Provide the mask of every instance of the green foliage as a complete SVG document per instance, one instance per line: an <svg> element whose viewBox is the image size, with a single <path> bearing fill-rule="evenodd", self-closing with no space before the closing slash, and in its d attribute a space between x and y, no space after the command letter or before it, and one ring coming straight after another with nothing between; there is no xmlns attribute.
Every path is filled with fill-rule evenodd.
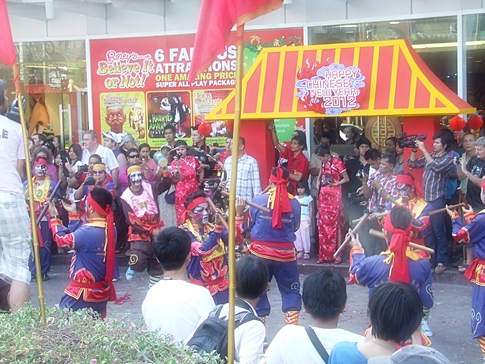
<svg viewBox="0 0 485 364"><path fill-rule="evenodd" d="M158 337L152 332L148 332L140 326L134 323L115 319L103 321L97 317L92 311L85 310L73 312L67 309L53 308L46 308L46 325L42 324L40 310L27 306L21 312L14 314L0 314L0 363L54 363L58 364L77 363L99 364L104 363L162 363L185 364L200 363L215 364L219 363L218 358L207 355L202 358L187 349L173 344L168 337Z"/></svg>

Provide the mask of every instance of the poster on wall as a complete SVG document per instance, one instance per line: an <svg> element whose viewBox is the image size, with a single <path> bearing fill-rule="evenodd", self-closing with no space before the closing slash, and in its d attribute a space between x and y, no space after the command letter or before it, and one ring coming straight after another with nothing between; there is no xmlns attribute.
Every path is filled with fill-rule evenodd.
<svg viewBox="0 0 485 364"><path fill-rule="evenodd" d="M99 132L111 131L133 134L140 142L147 142L153 147L159 147L165 144L163 129L168 124L174 125L177 137L185 139L191 145L191 128L205 122L205 116L227 96L235 87L236 50L235 34L231 33L225 52L217 56L213 63L191 83L187 82L195 37L195 34L90 40L92 91L94 129ZM282 29L247 31L245 35L244 67L247 72L263 48L303 45L303 28L288 28ZM206 140L210 143L223 144L226 133L226 121L211 122L212 130L210 135Z"/></svg>

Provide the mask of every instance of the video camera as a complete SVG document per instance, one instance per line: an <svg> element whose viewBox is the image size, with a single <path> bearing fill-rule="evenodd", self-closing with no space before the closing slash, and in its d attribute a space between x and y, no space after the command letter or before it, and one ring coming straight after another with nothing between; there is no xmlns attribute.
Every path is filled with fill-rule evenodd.
<svg viewBox="0 0 485 364"><path fill-rule="evenodd" d="M422 141L426 140L427 136L426 134L420 135L415 134L409 135L406 134L408 133L403 132L399 134L398 135L398 144L400 148L415 148L416 146L415 144L417 140Z"/></svg>

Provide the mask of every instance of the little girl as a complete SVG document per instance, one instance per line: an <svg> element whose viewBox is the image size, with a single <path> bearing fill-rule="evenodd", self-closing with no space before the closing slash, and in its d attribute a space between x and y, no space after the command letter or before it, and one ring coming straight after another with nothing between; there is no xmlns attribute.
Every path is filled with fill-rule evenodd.
<svg viewBox="0 0 485 364"><path fill-rule="evenodd" d="M310 238L310 221L312 214L312 203L313 199L310 194L310 191L308 183L306 180L299 180L297 186L297 194L296 199L300 202L301 206L301 220L299 229L295 232L296 236L295 247L297 251L297 259L302 259L302 258L306 260L310 259L310 249L311 245Z"/></svg>

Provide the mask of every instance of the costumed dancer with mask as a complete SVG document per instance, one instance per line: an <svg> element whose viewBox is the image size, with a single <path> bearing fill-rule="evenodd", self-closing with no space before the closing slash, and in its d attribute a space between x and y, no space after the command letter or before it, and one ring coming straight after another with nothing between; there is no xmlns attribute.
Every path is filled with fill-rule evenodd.
<svg viewBox="0 0 485 364"><path fill-rule="evenodd" d="M252 242L248 249L249 253L261 259L267 265L269 274L268 281L270 282L274 276L277 282L282 299L282 309L285 314L286 324L298 324L301 307L301 301L299 277L294 244L296 237L295 233L298 229L300 224L301 208L300 203L287 190L290 175L287 169L282 167L276 167L271 170L269 182L271 187L267 193L253 197L253 203L270 208L271 212L267 213L250 206L250 223ZM271 307L265 292L261 297L256 308L259 317L264 318L270 314Z"/></svg>
<svg viewBox="0 0 485 364"><path fill-rule="evenodd" d="M462 220L457 211L446 209L452 221L452 233L453 237L457 242L471 247L475 258L466 270L465 275L473 283L472 290L472 307L471 324L472 338L478 339L485 363L485 323L482 319L485 315L485 216L485 209L476 214L471 207L468 209L463 209L466 225L463 226ZM483 203L485 203L485 182L483 182L481 188L481 198Z"/></svg>
<svg viewBox="0 0 485 364"><path fill-rule="evenodd" d="M88 222L82 223L80 216L77 212L75 203L69 204L62 202L64 209L69 213L69 227L64 227L56 211L54 203L50 203L49 210L51 216L50 227L58 246L74 249L69 272L70 283L65 290L59 306L76 310L91 308L103 318L106 317L107 300L116 301L116 293L112 282L115 272L115 230L113 214L111 208L113 199L111 193L104 188L96 187L86 197L85 212Z"/></svg>
<svg viewBox="0 0 485 364"><path fill-rule="evenodd" d="M54 181L47 174L47 160L40 157L34 161L34 172L35 176L32 179L33 181L34 205L36 217L37 219L44 205L49 198L56 185ZM42 280L46 281L50 279L48 274L51 264L51 250L52 234L49 228L49 220L50 218L47 213L42 219L39 226L37 227L39 240L39 253L41 266ZM32 253L29 259L29 269L31 273L31 280L36 281L36 270L34 257ZM27 180L24 183L24 192L27 200L29 199L27 185ZM57 216L57 210L55 214Z"/></svg>
<svg viewBox="0 0 485 364"><path fill-rule="evenodd" d="M178 227L187 232L191 238L192 242L191 247L191 259L187 271L190 282L207 288L213 297L215 304L224 304L228 302L228 293L229 281L227 277L228 266L225 246L228 242L228 232L221 223L219 216L216 215L215 225L209 222L209 205L206 199L206 195L203 191L199 190L188 195L184 203L186 210L185 215L186 219L184 223ZM238 198L236 204L236 240L242 240L242 231L241 226L244 219L245 200Z"/></svg>
<svg viewBox="0 0 485 364"><path fill-rule="evenodd" d="M159 194L167 190L170 184L166 177L169 173L165 171L161 183L155 184L142 181L142 168L138 165L132 165L127 170L130 186L123 193L121 197L123 209L127 223L129 227L127 240L130 245L129 251L130 253L129 266L126 272L126 279L130 280L135 276L135 272L143 272L146 268L150 277L149 282L149 288L159 281L163 273L163 270L155 255L153 247L153 240L156 235L164 225L160 219L157 199Z"/></svg>
<svg viewBox="0 0 485 364"><path fill-rule="evenodd" d="M410 235L412 230L412 218L410 212L401 206L395 206L384 220L384 234L388 243L388 249L379 255L367 257L357 236L349 232L352 237L350 244L352 248L350 252L350 281L369 288L369 298L375 289L381 284L388 281L409 283L420 295L423 305L423 317L421 325L421 329L426 336L432 336L433 334L428 324L429 313L434 301L432 290L432 274L429 262L420 255L409 248Z"/></svg>

